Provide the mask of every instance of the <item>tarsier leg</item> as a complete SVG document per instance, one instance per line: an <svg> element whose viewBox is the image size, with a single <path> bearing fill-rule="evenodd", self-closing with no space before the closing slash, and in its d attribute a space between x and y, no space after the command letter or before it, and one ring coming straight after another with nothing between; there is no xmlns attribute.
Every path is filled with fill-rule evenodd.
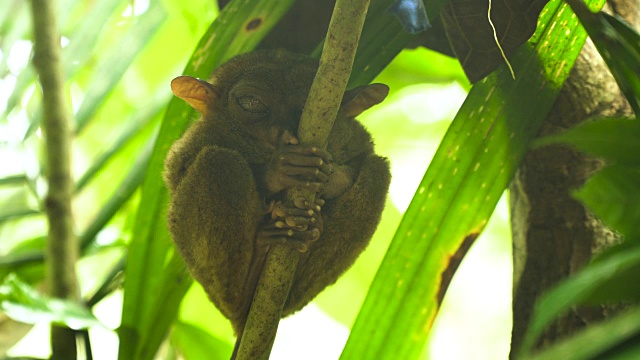
<svg viewBox="0 0 640 360"><path fill-rule="evenodd" d="M240 327L236 329L239 337L242 333L251 302L253 298L258 281L262 271L267 252L271 245L283 245L290 246L300 251L306 251L312 243L318 240L322 229L322 219L320 215L320 206L324 204L323 200L317 199L316 203L310 204L302 199L298 199L295 203L297 207L288 207L281 201L276 201L270 211L259 226L256 236L255 249L248 278L245 297L247 301L244 305L243 315L240 322ZM239 342L237 340L236 348Z"/></svg>
<svg viewBox="0 0 640 360"><path fill-rule="evenodd" d="M177 188L173 191L171 205L168 212L169 226L175 242L195 278L200 282L211 299L237 329L242 310L246 291L245 287L254 253L255 235L259 221L264 216L261 201L258 195L251 171L246 162L235 152L215 147L205 147L197 156Z"/></svg>
<svg viewBox="0 0 640 360"><path fill-rule="evenodd" d="M378 224L385 201L390 179L389 166L387 160L374 155L366 159L354 184L345 194L334 200L328 201L322 209L324 221L324 229L319 240L312 245L308 253L302 256L290 295L285 308L285 314L298 310L312 299L327 286L335 282L340 275L353 264L355 260L368 244Z"/></svg>

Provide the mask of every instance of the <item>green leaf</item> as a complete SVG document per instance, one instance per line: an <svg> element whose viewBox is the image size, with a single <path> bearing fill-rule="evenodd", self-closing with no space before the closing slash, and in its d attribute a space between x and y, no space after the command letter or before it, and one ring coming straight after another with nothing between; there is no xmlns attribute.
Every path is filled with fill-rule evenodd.
<svg viewBox="0 0 640 360"><path fill-rule="evenodd" d="M495 206L544 120L585 41L586 35L567 6L558 1L551 1L542 12L538 30L530 42L521 47L510 59L517 75L514 81L505 65L474 86L444 138L397 232L371 287L340 359L414 359L420 355L449 282L462 258L486 224ZM592 1L594 5L601 6L603 1Z"/></svg>
<svg viewBox="0 0 640 360"><path fill-rule="evenodd" d="M0 278L3 278L11 273L17 273L22 280L31 283L38 280L42 280L44 272L43 260L44 258L44 249L47 237L44 235L23 240L18 243L11 249L9 253L0 258ZM37 276L26 276L23 272L23 267L27 267L31 264L37 264L37 270L29 269L26 271L34 272L38 272Z"/></svg>
<svg viewBox="0 0 640 360"><path fill-rule="evenodd" d="M1 213L0 216L0 223L4 222L5 221L12 220L29 216L42 214L44 213L40 210L30 209L25 208L23 209L10 209L10 211L5 213Z"/></svg>
<svg viewBox="0 0 640 360"><path fill-rule="evenodd" d="M412 35L403 30L399 21L387 11L396 0L384 0L380 1L372 1L370 5L359 42L351 76L348 86L350 88L369 84L412 39ZM441 8L446 4L445 0L427 1L426 9L431 21L438 15ZM312 55L319 58L321 46Z"/></svg>
<svg viewBox="0 0 640 360"><path fill-rule="evenodd" d="M610 162L622 165L636 166L640 167L640 122L634 119L624 118L605 118L583 123L562 133L552 135L541 138L534 141L534 146L538 147L550 144L561 143L567 143L588 154L594 156L601 157Z"/></svg>
<svg viewBox="0 0 640 360"><path fill-rule="evenodd" d="M521 349L521 354L528 354L535 344L538 337L550 322L572 306L587 303L598 303L603 301L630 300L640 300L640 288L637 284L637 275L640 271L640 245L626 251L615 253L600 261L595 262L589 265L576 275L565 281L541 297L536 305L534 314Z"/></svg>
<svg viewBox="0 0 640 360"><path fill-rule="evenodd" d="M153 96L150 102L136 111L132 116L123 122L125 126L120 132L119 137L104 151L99 155L76 183L75 192L78 193L97 175L114 156L118 153L140 132L147 126L156 122L156 118L164 108L168 102L168 97L165 89L163 89Z"/></svg>
<svg viewBox="0 0 640 360"><path fill-rule="evenodd" d="M125 4L125 0L100 0L92 3L91 8L72 31L69 35L69 45L62 50L63 71L66 77L69 78L74 75L77 70L88 65L87 63L91 57L96 52L95 45L104 31L104 27L112 16L117 13L118 8Z"/></svg>
<svg viewBox="0 0 640 360"><path fill-rule="evenodd" d="M3 39L0 43L0 50L4 54L9 54L17 40L24 39L30 30L31 22L29 3L21 2L12 2L2 14L6 16L1 23L4 25L0 29L0 35ZM35 72L29 67L20 73L16 80L16 85L9 97L2 117L5 118L19 103L28 85L34 82L35 76ZM0 63L0 73L6 74L8 69L5 68L6 60ZM29 73L27 77L26 71Z"/></svg>
<svg viewBox="0 0 640 360"><path fill-rule="evenodd" d="M27 176L22 174L20 175L16 175L8 176L1 178L0 179L0 186L10 186L21 185L27 183L29 180Z"/></svg>
<svg viewBox="0 0 640 360"><path fill-rule="evenodd" d="M87 227L78 238L79 243L82 251L86 250L88 246L92 243L97 235L109 222L122 207L132 196L143 181L145 176L145 172L150 160L156 136L152 136L141 150L138 156L133 163L127 175L113 192L112 196L109 197L106 203L101 206L99 211Z"/></svg>
<svg viewBox="0 0 640 360"><path fill-rule="evenodd" d="M640 236L640 230L637 225L640 221L640 169L614 165L606 167L592 176L581 189L573 192L574 196L585 204L588 209L590 210L608 226L629 237L635 238Z"/></svg>
<svg viewBox="0 0 640 360"><path fill-rule="evenodd" d="M34 183L24 175L14 175L0 179L0 202L3 206L0 209L0 224L6 221L19 219L28 216L44 213L39 207L37 196L34 191Z"/></svg>
<svg viewBox="0 0 640 360"><path fill-rule="evenodd" d="M145 174L151 155L155 141L155 136L152 136L133 163L129 172L105 203L100 206L98 212L92 220L78 237L81 254L84 254L88 248L93 242L98 233L109 223L122 207L132 196L143 181ZM18 248L10 254L0 258L0 270L5 270L13 271L25 265L34 264L42 264L44 257L43 243L44 236L35 239L40 246L38 247L31 246L32 240L24 241L22 245L26 245ZM37 278L41 279L44 275L41 273ZM23 251L24 246L30 251Z"/></svg>
<svg viewBox="0 0 640 360"><path fill-rule="evenodd" d="M92 308L96 304L105 298L105 297L121 287L123 281L124 273L124 268L126 260L126 255L123 255L117 263L113 265L111 269L93 295L88 298L85 302L88 307Z"/></svg>
<svg viewBox="0 0 640 360"><path fill-rule="evenodd" d="M63 325L73 329L86 329L92 326L102 325L93 315L89 310L71 301L50 298L41 294L33 288L19 280L15 275L9 274L0 286L0 310L14 320L30 324L34 324L44 322L49 322L59 325Z"/></svg>
<svg viewBox="0 0 640 360"><path fill-rule="evenodd" d="M558 343L543 351L521 358L531 360L577 360L600 359L637 359L640 354L640 313L640 307L636 307L626 312L620 314L609 320L596 324L591 325L582 331L571 337ZM635 337L635 341L629 341Z"/></svg>
<svg viewBox="0 0 640 360"><path fill-rule="evenodd" d="M233 347L227 342L213 336L201 328L188 323L178 321L174 324L171 339L173 345L186 359L193 360L226 359L230 357Z"/></svg>
<svg viewBox="0 0 640 360"><path fill-rule="evenodd" d="M166 226L165 212L169 194L162 181L164 159L170 146L185 131L194 112L182 100L174 98L170 103L160 130L147 172L128 256L120 336L119 359L152 359L170 324L175 318L179 303L192 281L172 244ZM184 72L195 77L207 78L214 68L235 55L252 50L270 29L292 5L292 0L274 3L257 0L234 0L226 6L201 40ZM262 19L261 26L246 31L245 24L256 18Z"/></svg>
<svg viewBox="0 0 640 360"><path fill-rule="evenodd" d="M91 8L81 19L80 23L68 33L64 30L63 35L69 37L69 46L62 49L62 62L66 79L70 78L77 70L86 66L91 56L95 54L95 45L102 32L104 26L117 9L125 0L100 0L91 4ZM16 85L7 103L6 113L12 111L19 103L29 86L35 82L36 74L30 67L19 73ZM20 20L24 16L26 20L15 22L21 26L11 26L12 31L21 33L15 35L26 38L23 34L30 26L29 12L17 12L12 9L5 13ZM66 23L66 18L74 12L72 7L79 6L85 6L85 4L80 4L76 1L58 1L58 21L61 25ZM41 115L37 115L32 119L31 124L24 137L27 138L38 127ZM11 39L3 38L3 45L12 43ZM5 55L10 52L4 51Z"/></svg>

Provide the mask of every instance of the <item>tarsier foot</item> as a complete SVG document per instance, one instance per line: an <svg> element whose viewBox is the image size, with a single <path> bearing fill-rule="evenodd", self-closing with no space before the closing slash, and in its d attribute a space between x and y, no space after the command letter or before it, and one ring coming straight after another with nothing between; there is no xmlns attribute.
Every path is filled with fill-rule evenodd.
<svg viewBox="0 0 640 360"><path fill-rule="evenodd" d="M278 220L275 225L282 228L287 227L300 231L304 231L311 225L314 227L318 227L320 218L319 217L321 209L325 202L321 199L316 199L314 203L311 203L307 200L301 197L297 197L294 201L295 207L288 207L280 201L275 202L271 212L271 216L273 220ZM284 224L280 225L277 225L284 220Z"/></svg>
<svg viewBox="0 0 640 360"><path fill-rule="evenodd" d="M269 245L282 244L291 246L301 252L306 252L311 244L319 239L322 231L322 217L320 213L321 207L324 204L324 200L318 199L312 203L299 197L293 202L297 205L291 208L280 201L274 203L270 217L257 233L257 240L260 245Z"/></svg>

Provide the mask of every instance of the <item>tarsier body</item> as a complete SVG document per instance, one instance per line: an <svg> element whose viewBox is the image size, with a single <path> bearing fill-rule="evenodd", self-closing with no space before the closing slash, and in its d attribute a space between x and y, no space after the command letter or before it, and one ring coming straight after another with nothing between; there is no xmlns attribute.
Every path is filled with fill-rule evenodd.
<svg viewBox="0 0 640 360"><path fill-rule="evenodd" d="M296 136L301 112L318 66L317 61L283 51L262 51L236 57L215 71L210 84L190 77L179 77L172 82L172 91L202 113L202 117L172 146L166 161L165 179L171 195L168 217L169 230L192 275L201 283L211 300L230 321L237 332L242 329L266 252L271 244L289 244L303 251L283 314L287 315L300 309L347 270L367 245L379 222L390 180L388 161L374 154L370 134L353 118L385 98L388 90L385 85L376 84L348 91L345 95L325 150L299 144ZM287 207L280 201L289 186L302 186L318 192L316 204L296 200L295 207Z"/></svg>

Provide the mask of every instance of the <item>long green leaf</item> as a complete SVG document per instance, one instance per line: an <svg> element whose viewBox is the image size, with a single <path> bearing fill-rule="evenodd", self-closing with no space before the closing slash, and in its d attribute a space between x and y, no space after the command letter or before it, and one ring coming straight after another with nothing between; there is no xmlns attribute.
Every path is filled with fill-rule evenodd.
<svg viewBox="0 0 640 360"><path fill-rule="evenodd" d="M1 178L0 179L0 186L15 185L21 185L28 182L29 180L27 176L25 175L11 175L13 176L8 176Z"/></svg>
<svg viewBox="0 0 640 360"><path fill-rule="evenodd" d="M0 224L12 220L18 220L28 216L41 214L44 212L37 206L38 200L38 196L35 190L35 182L24 174L18 175L12 175L0 178L0 191L2 191L0 198L2 205L0 208Z"/></svg>
<svg viewBox="0 0 640 360"><path fill-rule="evenodd" d="M14 1L9 6L5 6L5 10L0 15L0 35L3 39L0 43L0 50L4 54L8 54L15 43L17 39L23 38L25 33L27 33L30 24L29 20L28 3L24 2ZM8 71L6 61L0 61L0 74L4 74Z"/></svg>
<svg viewBox="0 0 640 360"><path fill-rule="evenodd" d="M152 136L133 163L129 172L105 203L101 206L99 211L90 223L78 237L78 242L82 253L84 253L94 240L97 235L131 197L143 181L146 169L149 163L155 140L155 136ZM15 271L24 266L40 263L44 261L43 243L39 242L38 250L25 253L19 248L16 249L19 253L12 253L4 257L0 258L0 270ZM34 249L28 246L32 241L27 241L23 243L31 250ZM42 279L42 273L38 278ZM34 240L39 241L40 237Z"/></svg>
<svg viewBox="0 0 640 360"><path fill-rule="evenodd" d="M79 24L72 29L71 33L65 35L69 37L70 45L62 49L62 59L65 75L67 79L74 75L76 70L85 66L94 51L94 46L109 18L114 15L114 10L122 4L124 0L100 0L91 5L94 6L87 10L87 16L83 16ZM21 101L28 86L35 82L35 73L30 67L19 73L16 84L8 101L5 113L12 111ZM29 29L30 20L26 19L28 13L11 9L5 13L12 17L16 24L10 27L12 33L2 39L2 49L7 50L4 45L12 45L15 36L24 37L24 33ZM68 16L73 12L71 7L78 6L78 1L65 0L59 2L59 23L64 24ZM38 127L39 117L33 119L30 127L24 136L25 139ZM21 2L14 2L15 5Z"/></svg>
<svg viewBox="0 0 640 360"><path fill-rule="evenodd" d="M22 280L32 284L36 281L42 281L44 274L44 263L43 265L44 254L43 249L46 243L46 235L43 235L24 240L15 245L8 254L0 257L0 279L11 273L16 273ZM26 271L30 275L25 275Z"/></svg>
<svg viewBox="0 0 640 360"><path fill-rule="evenodd" d="M159 28L166 18L166 13L161 2L157 1L152 1L148 10L132 28L119 46L112 49L112 53L106 56L100 65L98 65L91 81L88 86L88 90L82 103L76 114L76 132L79 133L84 129L92 118L98 107L102 105L105 97L109 94L136 57L146 45L148 41Z"/></svg>
<svg viewBox="0 0 640 360"><path fill-rule="evenodd" d="M39 215L43 214L44 213L40 210L28 209L15 209L8 213L6 213L0 214L0 223L1 223L5 221L23 218L28 216Z"/></svg>
<svg viewBox="0 0 640 360"><path fill-rule="evenodd" d="M569 144L590 155L604 158L609 163L640 167L640 122L626 118L605 118L583 123L564 132L537 139L534 143L536 147L557 143L564 143Z"/></svg>
<svg viewBox="0 0 640 360"><path fill-rule="evenodd" d="M73 30L69 37L69 46L64 48L62 53L63 59L64 73L67 78L73 76L77 70L83 67L95 52L95 45L100 36L103 34L104 28L110 18L116 14L116 10L124 4L126 0L101 0L90 3L91 8L87 10L87 16L84 16L81 21Z"/></svg>
<svg viewBox="0 0 640 360"><path fill-rule="evenodd" d="M583 45L586 35L569 9L559 1L551 1L542 12L538 30L530 42L522 46L510 60L516 72L515 81L504 66L484 80L474 86L442 142L414 198L401 223L365 300L341 359L415 359L421 352L449 282L462 257L485 226L497 202L546 116ZM601 7L602 1L590 2Z"/></svg>
<svg viewBox="0 0 640 360"><path fill-rule="evenodd" d="M174 325L171 338L174 345L186 359L195 360L223 359L229 357L233 349L229 346L228 342L220 340L198 326L182 322L179 322Z"/></svg>
<svg viewBox="0 0 640 360"><path fill-rule="evenodd" d="M531 355L522 357L521 359L540 360L578 360L601 359L637 359L640 355L640 344L637 340L640 336L640 306L621 314L610 320L590 326L574 336L550 347L544 351ZM618 344L623 344L624 349L615 350ZM635 337L635 341L628 341Z"/></svg>
<svg viewBox="0 0 640 360"><path fill-rule="evenodd" d="M126 261L126 255L123 255L117 263L113 265L111 269L104 279L101 284L92 296L88 297L85 302L87 307L91 308L107 296L117 289L121 287L123 281L124 273L123 273Z"/></svg>
<svg viewBox="0 0 640 360"><path fill-rule="evenodd" d="M134 113L130 118L124 121L125 127L121 130L120 135L107 149L98 156L76 183L75 193L79 192L104 168L105 164L115 156L128 143L141 131L155 119L161 112L168 102L166 91L161 91L156 94L148 104Z"/></svg>
<svg viewBox="0 0 640 360"><path fill-rule="evenodd" d="M640 238L640 230L638 226L640 219L640 167L635 168L613 165L600 170L589 179L582 188L572 193L575 197L584 203L586 207L607 225L628 238Z"/></svg>
<svg viewBox="0 0 640 360"><path fill-rule="evenodd" d="M86 250L89 245L94 241L96 236L132 196L143 181L145 176L145 172L150 160L154 143L156 136L151 136L133 163L129 172L119 185L114 191L112 196L101 206L99 211L91 222L78 238L79 245L82 251Z"/></svg>
<svg viewBox="0 0 640 360"><path fill-rule="evenodd" d="M640 117L640 34L621 18L601 12L595 14L590 12L581 0L567 0L584 26L594 44L605 61L620 88L637 116Z"/></svg>
<svg viewBox="0 0 640 360"><path fill-rule="evenodd" d="M148 169L134 230L134 237L130 246L126 270L125 291L120 336L119 359L151 359L165 334L169 324L175 317L180 302L192 279L187 275L178 254L174 251L166 226L165 214L168 194L161 177L165 156L170 146L182 134L189 124L188 120L194 113L183 101L175 99L169 104ZM226 60L237 54L251 50L280 18L292 4L292 0L278 2L274 4L258 0L235 0L227 5L202 39L183 73L206 79L213 69ZM260 26L246 31L245 24L254 19L261 19Z"/></svg>
<svg viewBox="0 0 640 360"><path fill-rule="evenodd" d="M552 320L563 312L573 306L594 300L615 300L613 299L602 299L602 295L619 296L622 290L627 295L636 296L640 295L637 287L630 286L640 270L640 247L637 246L633 249L613 255L604 260L596 262L590 265L570 279L567 280L544 295L537 303L534 315L522 346L520 354L522 356L529 354L533 348L538 337ZM618 290L612 292L600 291L612 282L619 283ZM619 281L617 279L626 279L626 287L624 281Z"/></svg>

